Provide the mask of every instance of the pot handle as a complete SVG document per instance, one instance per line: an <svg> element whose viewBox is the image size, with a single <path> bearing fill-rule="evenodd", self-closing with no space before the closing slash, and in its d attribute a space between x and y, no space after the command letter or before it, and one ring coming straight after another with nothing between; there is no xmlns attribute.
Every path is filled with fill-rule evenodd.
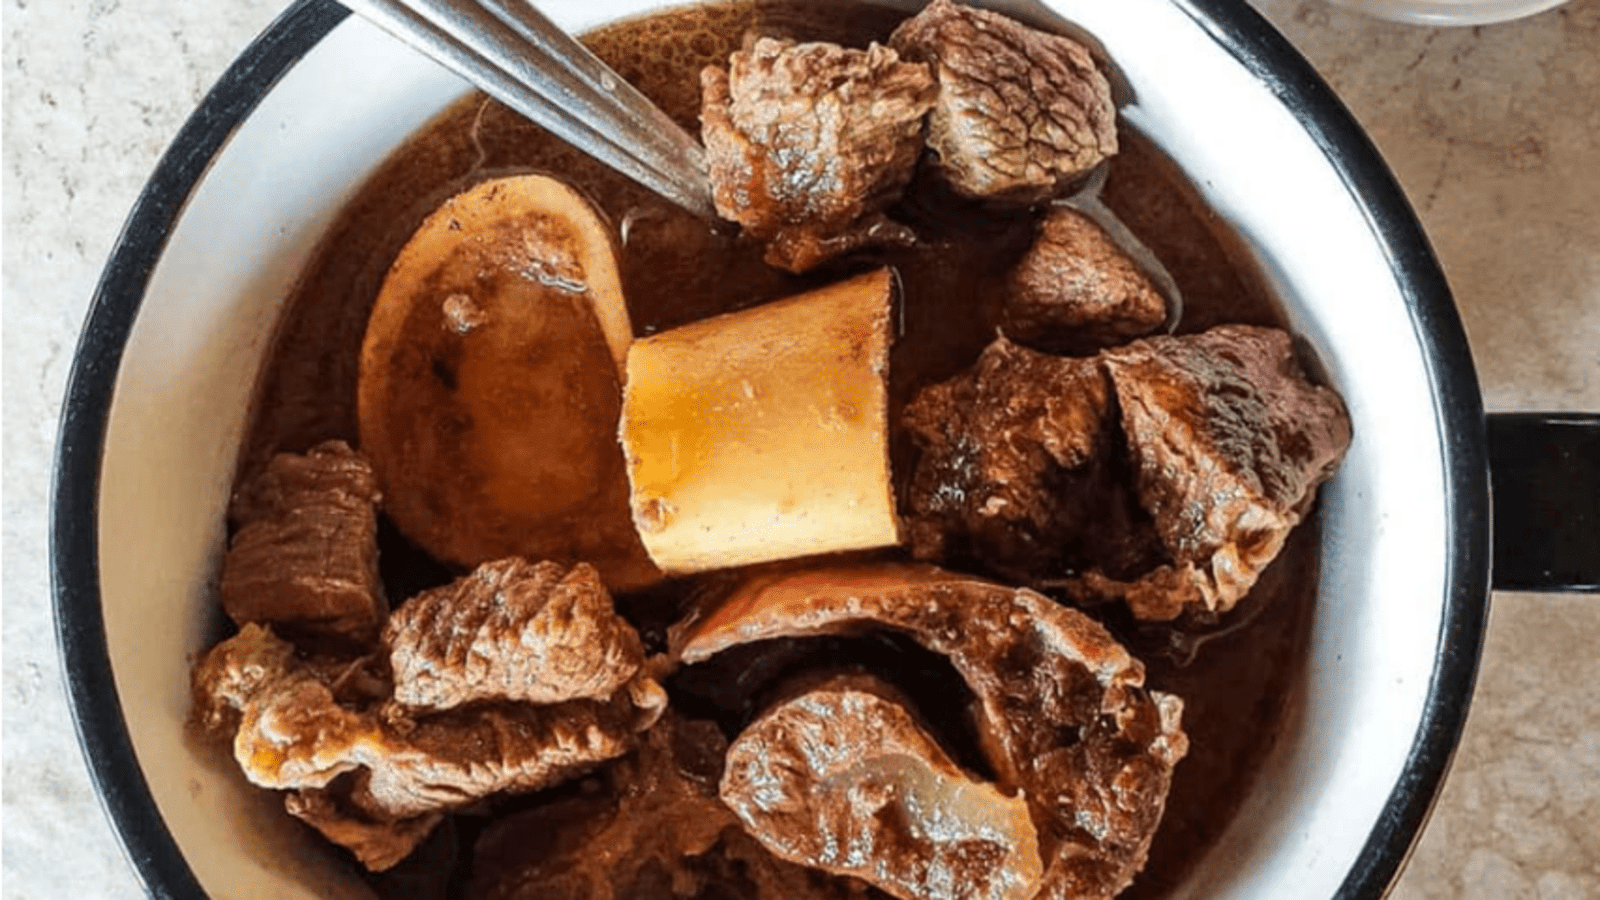
<svg viewBox="0 0 1600 900"><path fill-rule="evenodd" d="M1493 503L1493 588L1504 590L1600 592L1600 414L1534 413L1499 413L1486 416Z"/></svg>

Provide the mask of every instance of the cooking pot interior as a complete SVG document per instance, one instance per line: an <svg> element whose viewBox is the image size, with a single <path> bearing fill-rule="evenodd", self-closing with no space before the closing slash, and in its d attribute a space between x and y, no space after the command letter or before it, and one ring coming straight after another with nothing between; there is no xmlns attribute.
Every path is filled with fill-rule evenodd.
<svg viewBox="0 0 1600 900"><path fill-rule="evenodd" d="M1179 897L1332 897L1338 892L1389 801L1422 725L1449 591L1449 530L1444 443L1427 352L1374 220L1296 114L1188 8L1162 0L1055 0L1048 9L1091 33L1122 72L1123 115L1187 172L1211 207L1239 236L1275 289L1291 323L1349 405L1356 436L1342 470L1321 492L1323 551L1309 658L1285 731L1225 837L1194 870ZM364 897L366 887L281 810L279 799L246 787L236 769L185 738L189 663L218 633L216 586L228 492L252 392L284 301L333 215L387 153L466 90L465 84L364 23L325 14L280 22L278 38L305 48L226 141L174 219L126 340L107 423L98 498L99 573L107 651L137 768L106 758L92 760L102 784L141 776L196 883L212 897ZM574 30L650 9L641 0L563 0L540 4L559 23ZM137 859L144 844L110 804ZM1037 5L1005 2L1002 9L1040 17Z"/></svg>

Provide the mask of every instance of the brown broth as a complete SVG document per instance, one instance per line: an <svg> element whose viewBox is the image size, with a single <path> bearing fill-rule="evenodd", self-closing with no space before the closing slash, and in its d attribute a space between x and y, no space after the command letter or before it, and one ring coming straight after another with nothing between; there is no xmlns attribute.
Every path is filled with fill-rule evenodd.
<svg viewBox="0 0 1600 900"><path fill-rule="evenodd" d="M274 451L301 451L329 437L356 442L355 392L360 344L381 281L402 244L438 202L480 178L520 171L547 171L581 187L626 235L619 262L636 331L641 335L796 293L870 266L894 264L903 279L903 331L894 348L892 397L897 409L920 387L967 367L992 336L1005 274L1032 239L1032 213L958 200L921 178L891 215L915 227L922 243L797 277L773 270L729 229L714 230L554 139L497 103L475 94L453 106L386 160L341 212L288 304L274 352L264 369L239 466L239 479L254 477ZM1183 696L1192 750L1177 768L1168 807L1145 871L1123 896L1147 900L1167 896L1227 827L1287 716L1299 681L1315 595L1319 532L1313 520L1298 530L1252 594L1185 665L1163 651L1171 631L1137 627L1106 610L1096 611L1149 662L1149 686ZM1283 326L1283 317L1237 239L1170 162L1147 140L1126 130L1103 197L1166 264L1186 298L1183 331L1198 331L1224 321ZM885 38L903 14L888 9L810 1L806 3L747 3L699 7L609 26L586 36L591 48L687 128L697 130L700 68L725 61L747 30L861 45ZM385 578L396 599L448 577L449 572L405 544L385 522ZM670 608L688 587L670 584L642 598L624 598L624 608ZM903 471L909 446L899 437L893 449L898 471Z"/></svg>

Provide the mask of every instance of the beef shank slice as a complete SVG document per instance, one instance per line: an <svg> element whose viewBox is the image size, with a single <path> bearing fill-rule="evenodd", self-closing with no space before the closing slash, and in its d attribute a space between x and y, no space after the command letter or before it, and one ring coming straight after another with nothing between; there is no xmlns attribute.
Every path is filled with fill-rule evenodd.
<svg viewBox="0 0 1600 900"><path fill-rule="evenodd" d="M1137 575L1164 559L1157 537L1127 480L1110 381L1095 360L1059 357L1032 351L1001 337L988 347L969 371L923 390L906 409L902 422L921 451L907 493L905 521L913 555L926 560L955 560L993 570L1025 583L1096 565L1116 574Z"/></svg>
<svg viewBox="0 0 1600 900"><path fill-rule="evenodd" d="M1171 619L1189 607L1212 613L1229 611L1248 591L1314 500L1316 488L1332 474L1351 441L1350 420L1336 392L1311 383L1295 358L1289 335L1279 329L1227 324L1197 335L1149 338L1105 353L1102 357L1115 389L1128 446L1134 462L1139 495L1174 562L1129 585L1096 573L1085 582L1086 590L1123 595L1139 618Z"/></svg>
<svg viewBox="0 0 1600 900"><path fill-rule="evenodd" d="M497 700L545 704L584 698L604 701L637 675L645 658L638 634L617 614L595 568L582 563L569 568L553 562L534 564L515 557L484 564L462 579L412 598L394 612L383 633L395 682L394 700L412 712L448 709L476 701Z"/></svg>
<svg viewBox="0 0 1600 900"><path fill-rule="evenodd" d="M231 507L237 528L222 566L221 593L224 610L235 623L269 623L291 635L365 645L374 641L387 609L377 564L376 508L381 496L367 459L341 441L327 441L302 454L279 453L270 460L265 470L238 493Z"/></svg>
<svg viewBox="0 0 1600 900"><path fill-rule="evenodd" d="M774 707L741 733L730 749L720 795L754 837L780 858L829 872L857 877L902 900L1029 900L1037 890L1041 869L1037 836L1025 800L1007 795L958 769L891 688L864 675L833 680Z"/></svg>
<svg viewBox="0 0 1600 900"><path fill-rule="evenodd" d="M1007 336L1032 346L1071 353L1088 353L1157 331L1167 318L1166 299L1137 264L1096 222L1077 210L1060 206L1050 209L1041 222L1036 239L1011 274L1003 309L1002 329Z"/></svg>
<svg viewBox="0 0 1600 900"><path fill-rule="evenodd" d="M902 62L894 50L875 44L863 51L829 44L762 38L732 55L728 68L708 67L702 74L702 129L716 209L723 217L739 223L752 236L767 243L768 263L798 273L855 248L875 244L910 242L911 232L882 215L908 184L922 147L922 121L937 92L926 66Z"/></svg>
<svg viewBox="0 0 1600 900"><path fill-rule="evenodd" d="M1059 196L1090 169L1117 152L1116 113L1109 84L1084 46L1069 38L1033 29L1002 15L945 0L936 0L899 26L889 40L905 59L931 64L940 89L928 122L927 139L947 180L957 191L972 197L1035 202Z"/></svg>
<svg viewBox="0 0 1600 900"><path fill-rule="evenodd" d="M1180 724L1182 700L1143 688L1144 668L1097 621L1029 590L1008 588L926 566L884 564L800 569L754 575L677 629L672 642L684 663L700 662L729 647L775 638L894 630L945 656L973 690L980 745L1003 790L1022 792L1039 835L1044 871L1037 897L1103 900L1120 892L1143 866L1170 787L1172 770L1189 748Z"/></svg>

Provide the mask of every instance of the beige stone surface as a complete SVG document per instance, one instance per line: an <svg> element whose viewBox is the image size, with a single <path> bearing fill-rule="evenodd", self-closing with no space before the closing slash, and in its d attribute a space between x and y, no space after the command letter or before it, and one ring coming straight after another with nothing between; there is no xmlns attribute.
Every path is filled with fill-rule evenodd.
<svg viewBox="0 0 1600 900"><path fill-rule="evenodd" d="M1595 410L1600 399L1600 170L1600 2L1582 0L1522 21L1473 28L1437 29L1379 22L1320 3L1267 0L1257 5L1314 64L1370 134L1412 200L1449 277L1468 330L1489 409Z"/></svg>
<svg viewBox="0 0 1600 900"><path fill-rule="evenodd" d="M3 793L3 897L132 898L141 894L93 797L67 714L50 620L45 534L49 471L56 416L77 333L98 272L140 185L181 122L228 62L279 10L276 0L6 0L4 7L4 190ZM1445 31L1382 23L1313 2L1256 0L1263 12L1308 55L1371 133L1414 202L1455 288L1491 409L1600 410L1600 0L1581 0L1527 21ZM1462 748L1431 825L1393 896L1409 900L1457 897L1514 900L1600 898L1600 707L1591 686L1600 682L1600 598L1498 594L1477 695Z"/></svg>

